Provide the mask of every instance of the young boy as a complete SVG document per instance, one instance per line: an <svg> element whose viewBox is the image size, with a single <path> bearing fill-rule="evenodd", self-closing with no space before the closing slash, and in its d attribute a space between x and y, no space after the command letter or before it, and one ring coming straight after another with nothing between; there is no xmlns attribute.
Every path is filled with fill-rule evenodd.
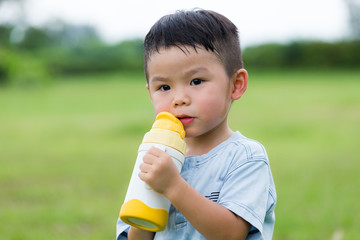
<svg viewBox="0 0 360 240"><path fill-rule="evenodd" d="M145 71L148 91L156 114L163 111L167 111L178 117L185 127L187 149L185 162L180 175L168 154L156 148L150 149L144 157L140 169L139 177L155 190L169 199L172 204L166 229L161 232L153 233L130 227L119 220L117 226L117 239L162 239L171 240L200 239L272 239L275 217L276 193L267 155L263 145L245 137L240 132L234 132L228 127L227 118L232 102L240 98L247 88L248 74L243 67L237 28L229 19L215 12L202 10L193 11L181 11L162 17L151 29L144 40L145 54Z"/></svg>

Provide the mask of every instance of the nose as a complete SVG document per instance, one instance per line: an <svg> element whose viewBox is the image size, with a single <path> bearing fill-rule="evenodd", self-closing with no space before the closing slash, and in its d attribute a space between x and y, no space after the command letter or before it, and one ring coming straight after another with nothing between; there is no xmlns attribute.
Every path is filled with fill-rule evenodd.
<svg viewBox="0 0 360 240"><path fill-rule="evenodd" d="M175 93L173 100L173 106L176 107L182 106L185 105L189 105L190 103L190 98L186 91L187 90L177 90Z"/></svg>

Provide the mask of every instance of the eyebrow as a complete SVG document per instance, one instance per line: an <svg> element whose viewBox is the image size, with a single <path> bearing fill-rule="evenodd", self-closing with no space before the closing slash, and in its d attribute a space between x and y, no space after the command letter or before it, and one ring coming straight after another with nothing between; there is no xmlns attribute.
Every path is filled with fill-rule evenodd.
<svg viewBox="0 0 360 240"><path fill-rule="evenodd" d="M208 70L208 68L204 67L198 67L193 69L192 69L184 73L186 74L184 74L185 76L194 75L195 73L202 72L207 72Z"/></svg>
<svg viewBox="0 0 360 240"><path fill-rule="evenodd" d="M165 77L156 76L150 79L150 81L151 83L159 81L165 81L168 79Z"/></svg>

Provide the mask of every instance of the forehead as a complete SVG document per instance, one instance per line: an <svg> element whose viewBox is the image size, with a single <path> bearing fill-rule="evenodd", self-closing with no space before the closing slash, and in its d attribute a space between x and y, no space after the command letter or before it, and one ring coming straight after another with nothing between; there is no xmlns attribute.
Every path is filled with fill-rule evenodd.
<svg viewBox="0 0 360 240"><path fill-rule="evenodd" d="M186 62L190 62L194 64L208 63L210 62L219 64L223 64L218 55L214 52L205 50L203 47L198 46L194 47L186 45L180 45L182 46L161 47L154 51L150 54L146 64L148 69L156 65L164 65L174 63Z"/></svg>
<svg viewBox="0 0 360 240"><path fill-rule="evenodd" d="M152 55L147 64L147 79L148 83L152 82L158 79L185 79L198 73L208 74L206 76L217 74L227 74L223 65L219 60L216 54L210 51L205 50L200 48L195 49L192 47L182 48L176 47L164 48L160 49Z"/></svg>

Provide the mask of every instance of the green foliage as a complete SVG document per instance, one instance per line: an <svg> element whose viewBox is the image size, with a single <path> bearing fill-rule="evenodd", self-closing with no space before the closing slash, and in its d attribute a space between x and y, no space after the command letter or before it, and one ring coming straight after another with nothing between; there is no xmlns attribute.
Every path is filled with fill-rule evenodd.
<svg viewBox="0 0 360 240"><path fill-rule="evenodd" d="M10 25L0 25L0 46L2 45L4 46L8 46L10 43L10 34L13 27Z"/></svg>
<svg viewBox="0 0 360 240"><path fill-rule="evenodd" d="M141 40L134 40L132 41L124 41L116 45L107 45L99 43L97 44L87 44L85 43L73 48L63 49L59 57L59 52L56 53L58 57L49 57L49 65L52 70L58 73L65 74L113 71L123 70L132 71L141 71L143 67L143 49Z"/></svg>
<svg viewBox="0 0 360 240"><path fill-rule="evenodd" d="M93 74L67 77L48 87L28 90L17 88L0 88L0 213L0 230L2 239L55 239L114 239L116 220L127 189L139 145L145 132L150 129L155 116L145 87L143 72L137 73L102 75ZM276 185L278 198L274 239L285 240L324 239L338 239L334 235L343 235L343 239L360 239L359 230L360 216L356 213L360 212L360 192L357 181L360 169L360 150L358 146L360 139L360 119L359 70L343 71L250 71L249 88L244 96L233 104L229 117L229 123L232 129L239 130L245 135L263 143L268 152Z"/></svg>
<svg viewBox="0 0 360 240"><path fill-rule="evenodd" d="M47 71L44 63L41 58L37 58L36 56L27 54L23 52L19 53L15 51L11 51L4 49L0 49L0 85L12 85L25 87L42 86L48 84L50 81L50 76Z"/></svg>
<svg viewBox="0 0 360 240"><path fill-rule="evenodd" d="M25 29L9 25L0 25L0 86L9 85L32 86L43 85L52 81L56 76L65 75L113 72L120 71L143 71L143 59L144 51L141 39L136 39L124 41L111 45L102 41L92 26L81 26L71 25L58 20L42 27L29 27ZM360 67L360 41L344 41L331 43L327 42L305 41L297 41L285 44L272 43L245 48L243 57L246 68L259 70L264 69L289 69L304 68L309 69L356 68Z"/></svg>
<svg viewBox="0 0 360 240"><path fill-rule="evenodd" d="M273 43L269 44L266 44L255 47L249 47L243 50L243 59L245 66L246 67L250 66L251 67L263 68L264 67L272 68L274 67L281 66L283 63L283 58L284 58L281 53L282 46L280 44Z"/></svg>
<svg viewBox="0 0 360 240"><path fill-rule="evenodd" d="M327 42L305 41L299 41L286 44L279 44L273 43L245 48L243 56L246 67L254 69L259 68L305 68L316 69L321 68L325 69L334 68L358 68L360 65L360 41L344 41L331 43Z"/></svg>
<svg viewBox="0 0 360 240"><path fill-rule="evenodd" d="M0 25L0 85L19 85L23 86L36 85L41 85L47 83L57 75L72 74L81 74L121 70L130 71L142 71L143 65L143 53L142 40L134 40L124 41L114 45L108 45L101 41L94 29L88 26L75 26L66 24L62 22L55 22L53 28L47 26L42 28L29 27L21 33L22 30L10 25ZM16 32L16 34L24 34L23 39L19 42L10 42L12 32Z"/></svg>
<svg viewBox="0 0 360 240"><path fill-rule="evenodd" d="M28 27L30 28L26 29L24 39L18 44L18 48L26 50L35 50L43 48L46 48L52 45L53 45L53 39L47 33L47 32L42 29L33 27Z"/></svg>

